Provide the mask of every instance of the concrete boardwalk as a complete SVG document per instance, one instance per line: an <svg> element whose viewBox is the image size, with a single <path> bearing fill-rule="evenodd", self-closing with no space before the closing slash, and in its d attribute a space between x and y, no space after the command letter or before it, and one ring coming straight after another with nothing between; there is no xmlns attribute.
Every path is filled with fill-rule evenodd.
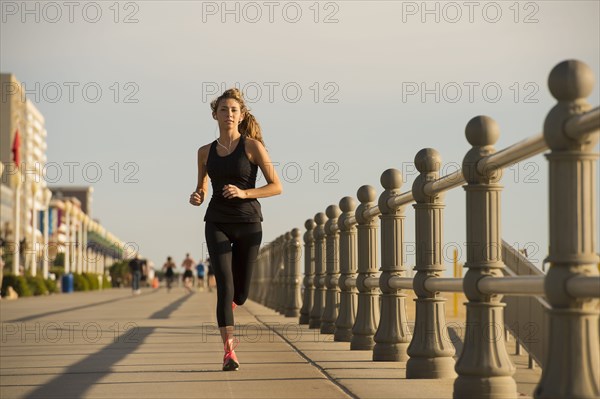
<svg viewBox="0 0 600 399"><path fill-rule="evenodd" d="M133 297L127 289L0 301L0 398L149 398L451 398L453 380L405 380L405 363L373 362L371 351L349 351L349 343L332 342L332 337L298 325L296 318L286 318L261 305L251 302L235 310L240 345L236 350L242 366L238 372L221 372L222 349L214 312L216 297L214 293L202 292L189 295L181 288L175 288L168 294L165 289L143 291L142 295ZM540 375L540 369L528 370L526 356L512 356L518 370L515 376L522 397L530 396Z"/></svg>

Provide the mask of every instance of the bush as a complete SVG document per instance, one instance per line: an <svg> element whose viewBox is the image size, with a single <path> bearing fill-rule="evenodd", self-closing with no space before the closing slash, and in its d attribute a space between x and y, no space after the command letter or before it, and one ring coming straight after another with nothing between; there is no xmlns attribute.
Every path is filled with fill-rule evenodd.
<svg viewBox="0 0 600 399"><path fill-rule="evenodd" d="M61 280L59 279L65 274L65 270L63 266L53 266L49 268L49 273L53 273L56 277L57 280Z"/></svg>
<svg viewBox="0 0 600 399"><path fill-rule="evenodd" d="M48 279L44 281L46 282L45 283L49 293L58 293L58 287L57 280Z"/></svg>
<svg viewBox="0 0 600 399"><path fill-rule="evenodd" d="M48 293L48 289L42 276L35 276L35 277L28 275L26 278L27 283L32 293L36 296L43 295L47 295Z"/></svg>
<svg viewBox="0 0 600 399"><path fill-rule="evenodd" d="M81 274L73 273L74 283L74 291L89 291L90 289L90 285L88 280Z"/></svg>
<svg viewBox="0 0 600 399"><path fill-rule="evenodd" d="M89 289L92 290L97 290L101 287L99 287L98 274L84 273L81 275L88 281Z"/></svg>
<svg viewBox="0 0 600 399"><path fill-rule="evenodd" d="M25 277L21 276L17 276L9 274L10 275L4 275L2 283L1 292L2 296L6 296L7 292L8 286L12 286L17 293L20 297L24 297L31 296L32 293Z"/></svg>
<svg viewBox="0 0 600 399"><path fill-rule="evenodd" d="M61 252L56 255L56 256L53 263L53 266L62 267L64 268L65 262L65 254L62 252Z"/></svg>
<svg viewBox="0 0 600 399"><path fill-rule="evenodd" d="M113 286L117 287L129 280L129 266L127 260L123 260L115 263L109 268L110 275L113 282Z"/></svg>
<svg viewBox="0 0 600 399"><path fill-rule="evenodd" d="M112 284L108 277L109 276L103 275L103 279L102 286L103 289L108 289L112 288Z"/></svg>
<svg viewBox="0 0 600 399"><path fill-rule="evenodd" d="M5 252L2 256L2 259L4 263L4 274L6 275L11 273L12 271L13 256L12 253Z"/></svg>

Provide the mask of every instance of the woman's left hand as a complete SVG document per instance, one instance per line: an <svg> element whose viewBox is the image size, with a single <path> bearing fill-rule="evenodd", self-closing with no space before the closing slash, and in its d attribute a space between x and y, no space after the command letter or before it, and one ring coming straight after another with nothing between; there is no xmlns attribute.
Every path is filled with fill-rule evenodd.
<svg viewBox="0 0 600 399"><path fill-rule="evenodd" d="M240 189L234 185L225 185L223 188L223 196L228 199L234 198L238 197L243 199L248 197L246 191Z"/></svg>

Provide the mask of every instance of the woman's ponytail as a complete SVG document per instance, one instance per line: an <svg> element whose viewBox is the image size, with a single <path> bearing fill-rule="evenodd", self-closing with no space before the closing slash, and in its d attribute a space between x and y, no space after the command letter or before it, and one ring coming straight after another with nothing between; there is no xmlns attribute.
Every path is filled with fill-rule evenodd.
<svg viewBox="0 0 600 399"><path fill-rule="evenodd" d="M239 129L240 133L246 137L248 137L260 141L264 147L264 142L262 136L262 132L260 126L258 122L252 114L251 114L247 108L246 110L244 118L240 124Z"/></svg>

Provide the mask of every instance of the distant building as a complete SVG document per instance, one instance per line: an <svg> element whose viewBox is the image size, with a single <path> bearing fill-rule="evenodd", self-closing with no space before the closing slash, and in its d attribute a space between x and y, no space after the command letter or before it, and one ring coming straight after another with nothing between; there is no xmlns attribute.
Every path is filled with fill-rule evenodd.
<svg viewBox="0 0 600 399"><path fill-rule="evenodd" d="M25 268L35 275L37 260L42 254L42 250L47 242L40 228L40 212L47 210L51 194L41 173L46 165L47 135L44 118L31 101L26 98L24 88L14 75L2 73L0 77L0 160L3 165L2 169L0 193L2 197L0 201L2 213L0 226L2 239L19 243L21 256L17 256L13 272L20 272L21 257ZM19 157L17 166L15 157Z"/></svg>
<svg viewBox="0 0 600 399"><path fill-rule="evenodd" d="M93 187L89 186L51 186L50 189L52 193L53 198L71 197L75 198L79 201L82 212L86 213L91 219L92 215L92 199Z"/></svg>
<svg viewBox="0 0 600 399"><path fill-rule="evenodd" d="M104 228L99 222L91 217L93 188L80 186L48 188L43 173L46 166L47 134L44 117L25 95L25 89L13 74L3 72L0 76L0 229L0 238L9 245L4 246L11 258L11 269L14 274L30 273L35 276L39 269L44 277L48 276L50 264L59 252L65 255L65 272L104 273L112 263L126 256L126 244Z"/></svg>

